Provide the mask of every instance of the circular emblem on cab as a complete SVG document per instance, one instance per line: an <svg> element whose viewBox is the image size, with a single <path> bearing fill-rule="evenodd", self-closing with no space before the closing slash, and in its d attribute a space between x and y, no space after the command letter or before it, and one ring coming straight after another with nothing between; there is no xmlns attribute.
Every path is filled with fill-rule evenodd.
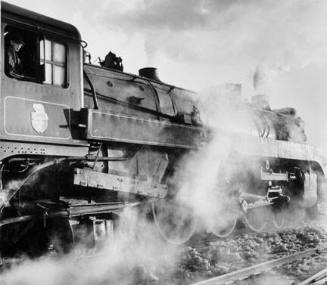
<svg viewBox="0 0 327 285"><path fill-rule="evenodd" d="M38 133L44 133L48 126L48 116L46 112L43 104L33 104L33 108L34 110L31 114L31 121L33 129Z"/></svg>

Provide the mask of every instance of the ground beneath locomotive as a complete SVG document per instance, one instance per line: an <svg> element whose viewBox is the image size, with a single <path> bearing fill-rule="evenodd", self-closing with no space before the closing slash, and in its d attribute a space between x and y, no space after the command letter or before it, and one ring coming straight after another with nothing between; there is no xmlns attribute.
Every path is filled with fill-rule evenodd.
<svg viewBox="0 0 327 285"><path fill-rule="evenodd" d="M136 217L134 212L130 212L129 218L133 221L126 223L122 222L115 236L98 243L94 248L86 248L78 245L71 253L63 256L59 256L52 252L40 258L31 260L27 258L23 261L3 268L0 275L1 285L22 284L54 284L121 284L125 285L140 284L151 284L155 285L172 284L184 285L228 273L243 268L319 246L327 242L327 232L324 226L326 215L321 215L320 219L305 226L303 225L278 231L252 232L240 223L238 229L233 235L225 238L218 238L211 234L197 234L184 246L168 245L165 241L160 241L160 236L155 234L156 230L151 224ZM327 256L322 255L312 260L302 260L283 267L278 270L263 276L266 280L273 280L289 278L293 280L301 280L312 274L313 269L318 271L322 266L327 267ZM238 284L260 284L262 280L257 283L253 280L243 281Z"/></svg>

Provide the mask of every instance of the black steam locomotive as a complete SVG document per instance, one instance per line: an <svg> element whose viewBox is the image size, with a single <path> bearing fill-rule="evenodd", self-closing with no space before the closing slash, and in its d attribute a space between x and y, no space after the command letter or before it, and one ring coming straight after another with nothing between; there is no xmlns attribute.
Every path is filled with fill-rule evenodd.
<svg viewBox="0 0 327 285"><path fill-rule="evenodd" d="M66 253L78 241L91 243L114 230L122 210L128 207L142 207L151 205L151 215L163 236L168 240L175 243L185 242L193 233L195 220L190 211L189 215L179 215L179 206L174 200L177 188L172 182L177 166L185 155L210 142L214 131L204 126L201 121L197 105L192 92L161 82L154 74L154 69L143 69L140 76L122 72L121 61L116 65L120 68L103 67L84 63L84 44L77 29L71 25L1 1L1 40L0 159L0 251L2 258L24 254L36 256L52 248ZM235 212L226 223L213 229L217 236L226 236L233 230L237 219L242 215L253 230L263 230L269 219L279 229L285 224L285 213L295 207L306 208L311 214L315 210L324 179L320 157L313 148L305 144L302 121L296 116L293 109L274 111L245 103L234 111L252 113L253 125L247 134L235 135L251 147L236 144L237 154L231 155L231 162L238 163L238 154L257 162L257 168L246 172L241 163L239 169L228 178ZM268 219L258 219L266 209L273 209ZM234 180L248 186L234 190ZM223 130L221 136L231 136Z"/></svg>

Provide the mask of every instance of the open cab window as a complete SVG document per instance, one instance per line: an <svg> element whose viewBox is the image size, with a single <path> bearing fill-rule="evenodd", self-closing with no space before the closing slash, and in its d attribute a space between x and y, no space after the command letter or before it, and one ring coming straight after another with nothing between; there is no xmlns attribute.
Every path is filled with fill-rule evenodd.
<svg viewBox="0 0 327 285"><path fill-rule="evenodd" d="M8 77L14 78L20 80L35 82L42 84L49 84L64 87L68 87L67 76L67 47L62 43L38 33L9 26L7 26L5 30L5 72Z"/></svg>

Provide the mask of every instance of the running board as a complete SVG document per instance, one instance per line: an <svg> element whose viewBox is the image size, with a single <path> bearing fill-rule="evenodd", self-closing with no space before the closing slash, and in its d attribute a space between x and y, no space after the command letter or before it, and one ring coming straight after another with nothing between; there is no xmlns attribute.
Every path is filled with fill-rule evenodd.
<svg viewBox="0 0 327 285"><path fill-rule="evenodd" d="M154 198L164 198L166 195L168 190L167 185L163 184L153 183L149 179L145 180L113 174L103 173L88 169L84 169L76 168L74 175L74 184L82 187L93 188L115 191L130 193L149 197Z"/></svg>

